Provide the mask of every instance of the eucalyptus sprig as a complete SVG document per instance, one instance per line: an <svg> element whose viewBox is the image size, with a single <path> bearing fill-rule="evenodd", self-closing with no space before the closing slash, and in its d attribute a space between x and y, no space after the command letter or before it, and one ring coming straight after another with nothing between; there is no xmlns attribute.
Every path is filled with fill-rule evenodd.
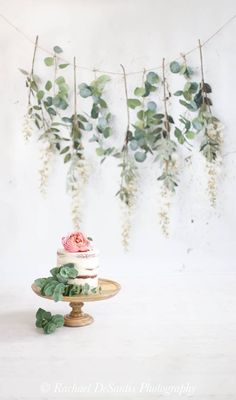
<svg viewBox="0 0 236 400"><path fill-rule="evenodd" d="M63 265L59 267L52 268L50 271L51 275L50 277L43 278L39 278L34 281L35 285L40 288L40 293L45 296L51 296L56 302L62 300L63 300L63 296L73 296L81 294L86 295L90 293L97 293L97 291L101 289L97 288L91 288L87 282L85 285L81 285L73 284L69 283L70 280L76 278L78 274L77 270L72 263L68 263Z"/></svg>
<svg viewBox="0 0 236 400"><path fill-rule="evenodd" d="M175 134L181 144L185 143L189 139L193 139L198 136L201 136L200 151L206 160L206 165L208 176L208 193L211 205L215 206L216 202L217 182L217 177L221 161L222 129L222 125L220 121L211 111L212 101L209 96L212 92L211 86L205 82L203 64L202 46L199 39L199 48L200 58L201 82L189 81L185 84L184 89L175 93L176 96L180 96L180 104L184 106L192 116L187 118L183 116L180 117L180 121L184 126L184 131L177 128L175 130Z"/></svg>
<svg viewBox="0 0 236 400"><path fill-rule="evenodd" d="M114 152L115 148L105 146L104 139L109 139L112 135L111 119L112 117L108 107L107 103L104 98L104 92L106 85L110 80L110 77L106 75L101 75L89 84L84 83L84 82L79 85L79 92L81 97L86 98L92 98L92 105L90 113L90 117L94 126L93 132L93 136L91 137L90 142L95 142L99 145L96 149L96 154L101 157L103 162L106 157L110 155Z"/></svg>
<svg viewBox="0 0 236 400"><path fill-rule="evenodd" d="M50 334L55 332L57 328L62 327L64 324L64 319L63 315L57 314L53 315L49 312L41 308L40 307L37 311L36 316L36 320L35 324L37 328L43 328L45 334Z"/></svg>
<svg viewBox="0 0 236 400"><path fill-rule="evenodd" d="M154 72L150 71L143 80L143 86L135 88L134 93L135 97L127 100L128 107L136 110L136 122L132 125L133 127L132 131L129 136L129 146L132 151L134 151L134 157L137 162L144 162L146 158L148 153L152 153L152 147L158 138L159 130L158 123L160 116L157 112L157 105L155 101L151 101L145 102L149 95L157 90L157 85L160 80L159 76Z"/></svg>
<svg viewBox="0 0 236 400"><path fill-rule="evenodd" d="M42 165L39 172L40 174L40 189L42 193L46 192L47 183L51 157L55 153L60 151L62 142L69 139L64 138L64 133L65 125L62 119L61 113L65 111L68 107L69 91L69 86L66 82L65 78L61 74L58 76L58 70L66 68L68 64L64 64L60 62L60 54L63 50L58 46L54 46L53 51L53 56L44 58L44 64L48 67L53 68L52 76L51 79L44 82L33 73L33 69L36 49L33 58L31 72L29 73L24 70L20 71L26 75L26 84L29 89L28 106L28 114L35 125L39 133L39 140L43 143L41 156L42 160Z"/></svg>

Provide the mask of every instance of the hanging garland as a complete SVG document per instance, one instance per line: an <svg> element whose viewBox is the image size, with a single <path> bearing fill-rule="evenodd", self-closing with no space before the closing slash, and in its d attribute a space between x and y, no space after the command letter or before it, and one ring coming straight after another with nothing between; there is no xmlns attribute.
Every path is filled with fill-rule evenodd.
<svg viewBox="0 0 236 400"><path fill-rule="evenodd" d="M63 50L58 46L53 47L53 56L44 58L44 64L50 68L50 80L43 80L34 73L35 60L38 43L38 36L35 42L31 71L20 70L26 77L26 84L28 92L27 114L25 120L24 135L27 140L31 136L33 123L38 131L38 137L42 145L42 166L40 170L40 191L45 194L52 156L59 154L69 166L67 174L67 190L72 199L72 220L75 228L79 230L82 219L83 195L89 176L89 167L84 154L84 132L90 132L89 142L96 143L96 153L102 162L109 156L115 157L119 160L120 176L120 187L116 194L122 204L122 241L124 248L128 249L133 215L137 198L139 183L139 170L141 163L149 160L157 166L156 178L160 185L161 201L159 208L159 222L164 235L169 236L170 210L172 199L180 180L179 149L183 145L192 152L191 141L200 139L199 151L205 157L208 180L208 193L211 205L216 206L218 171L221 163L222 125L212 112L212 102L209 96L212 92L211 86L205 82L203 63L202 46L199 40L201 78L199 82L193 80L193 69L187 65L186 58L183 54L183 62L174 61L169 64L171 73L183 76L186 81L183 88L174 93L184 110L176 123L171 115L169 101L171 95L166 75L167 66L164 58L162 64L162 77L153 71L143 71L141 86L136 87L131 98L128 94L127 74L123 65L121 65L123 76L127 115L127 125L121 149L111 145L112 135L112 117L105 95L106 87L111 78L105 74L98 76L90 83L77 83L77 66L75 56L73 62L73 87L69 85L62 72L70 64L64 62L61 56ZM91 101L91 107L88 114L81 110L81 103L78 110L78 94L83 98ZM73 112L69 111L73 102ZM161 93L162 100L158 100Z"/></svg>
<svg viewBox="0 0 236 400"><path fill-rule="evenodd" d="M216 207L217 189L217 184L219 177L220 169L222 162L221 152L223 141L223 126L219 119L211 111L212 101L209 96L212 92L211 86L205 82L203 64L202 46L199 40L200 63L201 69L201 82L195 82L190 79L193 74L192 69L187 66L186 62L182 66L176 61L170 64L171 72L183 74L188 80L184 86L183 90L178 91L174 94L180 97L179 102L183 106L194 116L192 118L191 115L187 118L181 115L179 120L182 123L183 129L175 128L175 135L181 145L200 136L201 138L199 150L205 158L208 181L208 185L207 190L211 206ZM188 71L187 77L182 71Z"/></svg>

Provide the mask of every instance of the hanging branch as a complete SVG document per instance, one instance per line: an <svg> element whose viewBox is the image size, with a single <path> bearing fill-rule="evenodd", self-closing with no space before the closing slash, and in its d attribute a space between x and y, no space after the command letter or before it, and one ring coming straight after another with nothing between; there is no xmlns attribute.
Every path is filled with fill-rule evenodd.
<svg viewBox="0 0 236 400"><path fill-rule="evenodd" d="M75 56L73 60L74 76L74 86L73 84L74 91L73 89L74 95L74 117L73 119L75 124L77 124L78 120L77 122L77 88L76 71L76 58Z"/></svg>
<svg viewBox="0 0 236 400"><path fill-rule="evenodd" d="M127 77L125 69L123 65L121 64L120 64L123 71L124 82L125 94L126 103L127 113L127 125L126 134L124 142L123 151L126 147L127 148L129 136L130 126L130 114L128 104L128 96L127 81Z"/></svg>
<svg viewBox="0 0 236 400"><path fill-rule="evenodd" d="M165 119L164 123L166 128L167 133L167 137L169 140L170 136L170 126L167 109L167 101L166 84L165 67L165 59L164 57L162 63L162 67L163 85L163 91L164 97L163 101L164 105L164 111Z"/></svg>
<svg viewBox="0 0 236 400"><path fill-rule="evenodd" d="M209 111L211 114L211 109L210 104L211 106L211 101L208 97L207 92L207 86L208 86L205 82L204 75L203 58L202 49L202 45L200 40L199 38L198 42L200 57L201 78L201 90L203 103L207 104Z"/></svg>
<svg viewBox="0 0 236 400"><path fill-rule="evenodd" d="M37 47L38 47L38 38L39 38L37 34L34 46L34 49L32 62L30 74L29 79L30 79L29 84L28 102L28 108L30 107L31 101L31 83L33 79L34 69L35 60Z"/></svg>

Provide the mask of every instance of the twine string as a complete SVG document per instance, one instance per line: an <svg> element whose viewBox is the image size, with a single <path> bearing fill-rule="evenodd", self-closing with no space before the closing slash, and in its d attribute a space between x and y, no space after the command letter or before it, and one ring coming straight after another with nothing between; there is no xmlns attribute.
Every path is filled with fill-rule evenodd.
<svg viewBox="0 0 236 400"><path fill-rule="evenodd" d="M28 41L35 46L35 41L32 39L24 32L13 23L5 16L2 14L0 14L0 18L3 20L16 31ZM236 18L236 14L229 19L219 28L210 36L204 41L202 42L201 47L205 46L208 43ZM123 76L123 73L114 71L102 70L96 68L96 72L111 75L116 75ZM186 52L181 54L182 57L172 58L178 61L182 60L183 56L185 57L189 55L200 48L196 46L190 50ZM36 46L42 51L51 56L55 55L49 50L40 45ZM94 73L95 68L91 68L79 65L76 65L75 67L79 69L86 70ZM143 68L142 70L136 71L126 72L126 76L130 75L141 74L143 73ZM153 68L145 69L147 73L154 70L162 69L162 64ZM60 60L70 65L70 66L74 66L73 62L71 62L64 58L60 56ZM166 67L171 63L166 63Z"/></svg>

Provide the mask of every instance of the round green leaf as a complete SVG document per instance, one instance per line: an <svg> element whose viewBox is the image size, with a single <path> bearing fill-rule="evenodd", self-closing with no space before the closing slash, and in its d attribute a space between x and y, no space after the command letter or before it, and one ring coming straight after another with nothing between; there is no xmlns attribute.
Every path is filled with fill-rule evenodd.
<svg viewBox="0 0 236 400"><path fill-rule="evenodd" d="M129 107L133 109L134 109L142 104L141 103L138 99L128 99L127 101L128 107Z"/></svg>
<svg viewBox="0 0 236 400"><path fill-rule="evenodd" d="M153 111L155 112L157 107L156 103L153 101L151 101L147 103L147 106L148 110Z"/></svg>
<svg viewBox="0 0 236 400"><path fill-rule="evenodd" d="M176 61L174 61L170 63L170 69L172 73L179 73L181 68L180 64Z"/></svg>
<svg viewBox="0 0 236 400"><path fill-rule="evenodd" d="M136 151L137 150L139 146L138 147L138 142L134 139L130 141L130 148L134 151Z"/></svg>
<svg viewBox="0 0 236 400"><path fill-rule="evenodd" d="M41 90L37 92L37 97L40 102L44 96L44 93L46 93L42 90Z"/></svg>
<svg viewBox="0 0 236 400"><path fill-rule="evenodd" d="M144 95L146 91L145 88L139 87L137 87L134 91L135 96L143 96Z"/></svg>
<svg viewBox="0 0 236 400"><path fill-rule="evenodd" d="M195 133L191 131L187 131L186 133L186 137L189 139L194 139L195 137Z"/></svg>
<svg viewBox="0 0 236 400"><path fill-rule="evenodd" d="M44 59L44 63L48 66L52 66L54 63L54 58L52 57L47 57Z"/></svg>
<svg viewBox="0 0 236 400"><path fill-rule="evenodd" d="M147 82L152 85L157 83L159 81L159 77L155 72L149 71L151 72L148 72L146 79Z"/></svg>
<svg viewBox="0 0 236 400"><path fill-rule="evenodd" d="M53 50L54 50L55 53L59 54L63 52L62 48L58 46L54 46Z"/></svg>
<svg viewBox="0 0 236 400"><path fill-rule="evenodd" d="M146 158L146 154L145 152L137 151L134 155L136 161L139 162L144 162L144 161Z"/></svg>
<svg viewBox="0 0 236 400"><path fill-rule="evenodd" d="M83 83L79 85L79 92L81 97L86 98L92 95L92 92L90 88L87 84Z"/></svg>
<svg viewBox="0 0 236 400"><path fill-rule="evenodd" d="M57 314L55 315L53 315L50 322L54 323L55 324L57 328L62 327L64 324L64 319L63 315Z"/></svg>
<svg viewBox="0 0 236 400"><path fill-rule="evenodd" d="M44 331L47 335L48 334L54 333L57 327L55 323L51 322L48 322L44 327Z"/></svg>

